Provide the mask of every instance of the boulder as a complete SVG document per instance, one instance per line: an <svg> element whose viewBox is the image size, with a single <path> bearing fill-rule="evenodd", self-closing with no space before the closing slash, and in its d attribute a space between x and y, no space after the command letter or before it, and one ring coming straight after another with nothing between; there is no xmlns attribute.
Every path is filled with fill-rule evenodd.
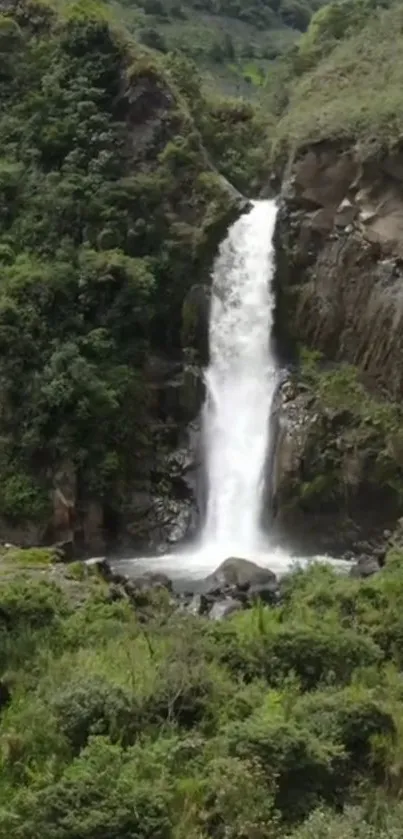
<svg viewBox="0 0 403 839"><path fill-rule="evenodd" d="M371 576L379 571L381 567L377 558L373 556L360 556L356 563L352 568L350 572L350 576L357 578L366 578Z"/></svg>
<svg viewBox="0 0 403 839"><path fill-rule="evenodd" d="M191 614L196 615L204 615L208 612L210 604L207 598L202 594L196 592L186 607L186 611Z"/></svg>
<svg viewBox="0 0 403 839"><path fill-rule="evenodd" d="M64 541L58 542L54 545L55 555L55 562L68 563L74 561L76 557L76 552L74 543L73 538Z"/></svg>
<svg viewBox="0 0 403 839"><path fill-rule="evenodd" d="M230 597L225 598L217 601L213 604L212 608L209 613L209 618L213 620L220 620L227 617L243 608L240 602L234 598Z"/></svg>
<svg viewBox="0 0 403 839"><path fill-rule="evenodd" d="M142 590L152 588L164 588L172 592L172 581L168 576L160 572L147 572L138 577L131 579L131 583L135 585L137 588Z"/></svg>
<svg viewBox="0 0 403 839"><path fill-rule="evenodd" d="M264 583L251 585L247 593L248 601L253 603L259 600L269 605L275 605L279 600L280 594L276 578L273 580L269 580Z"/></svg>
<svg viewBox="0 0 403 839"><path fill-rule="evenodd" d="M205 581L207 590L213 591L228 587L233 587L246 590L253 586L264 585L268 584L273 585L277 583L275 574L271 570L258 565L251 561L243 558L231 557L225 560Z"/></svg>

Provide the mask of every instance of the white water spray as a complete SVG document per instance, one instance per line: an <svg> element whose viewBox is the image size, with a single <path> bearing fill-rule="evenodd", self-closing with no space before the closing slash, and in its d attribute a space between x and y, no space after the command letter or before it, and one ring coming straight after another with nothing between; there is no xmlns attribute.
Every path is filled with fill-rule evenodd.
<svg viewBox="0 0 403 839"><path fill-rule="evenodd" d="M270 344L273 317L274 297L271 285L274 270L273 237L277 208L273 201L259 201L254 204L250 212L239 218L220 247L213 274L213 293L210 320L210 364L206 374L207 393L203 421L207 482L207 514L202 540L204 548L209 547L224 557L233 554L247 556L261 550L263 541L260 525L265 463L270 443L270 411L277 382L276 363Z"/></svg>

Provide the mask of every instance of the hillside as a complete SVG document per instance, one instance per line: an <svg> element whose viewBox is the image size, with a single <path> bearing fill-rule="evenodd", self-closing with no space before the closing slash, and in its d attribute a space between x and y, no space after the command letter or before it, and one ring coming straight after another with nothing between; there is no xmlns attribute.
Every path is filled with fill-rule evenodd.
<svg viewBox="0 0 403 839"><path fill-rule="evenodd" d="M166 63L109 22L110 10L104 5L61 4L60 14L42 4L10 2L0 20L0 256L2 271L0 302L0 374L2 407L0 419L0 518L4 538L21 543L75 538L89 550L104 550L104 534L117 534L126 523L136 539L138 517L153 518L154 501L149 497L150 487L158 487L158 509L165 520L164 502L172 486L156 461L159 453L179 432L180 420L188 418L190 396L176 382L168 385L179 393L177 409L165 399L161 377L170 380L180 367L182 333L181 308L188 291L208 270L217 244L230 219L236 216L245 199L217 171L216 164L235 186L252 191L262 172L262 156L253 149L245 156L243 138L248 129L264 140L265 129L249 106L222 103L213 109L200 93L197 76L179 56ZM163 354L162 375L153 357Z"/></svg>
<svg viewBox="0 0 403 839"><path fill-rule="evenodd" d="M379 0L343 0L325 7L314 19L312 25L299 42L295 51L277 67L277 84L281 91L283 101L277 109L278 120L273 139L273 156L282 158L309 143L325 140L359 144L363 158L374 153L376 149L393 147L400 139L402 131L402 84L403 72L402 49L402 4ZM276 78L273 78L272 96L276 89ZM273 99L269 100L269 106L273 107Z"/></svg>
<svg viewBox="0 0 403 839"><path fill-rule="evenodd" d="M138 0L134 3L126 2L114 2L113 8L139 41L162 52L179 50L196 62L203 75L204 84L210 89L233 95L256 96L265 84L266 75L274 59L289 49L307 27L313 12L323 4L323 0L249 0L181 0Z"/></svg>

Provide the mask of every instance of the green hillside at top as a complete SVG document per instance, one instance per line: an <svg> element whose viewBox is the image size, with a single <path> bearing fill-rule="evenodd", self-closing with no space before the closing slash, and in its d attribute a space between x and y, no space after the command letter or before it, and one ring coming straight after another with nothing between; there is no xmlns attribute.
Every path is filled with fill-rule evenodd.
<svg viewBox="0 0 403 839"><path fill-rule="evenodd" d="M179 50L197 62L204 72L206 81L228 93L250 94L253 89L263 87L270 63L290 48L301 33L306 30L313 13L323 5L323 0L117 0L114 7L126 24L141 42L162 52Z"/></svg>
<svg viewBox="0 0 403 839"><path fill-rule="evenodd" d="M402 137L403 128L403 8L401 3L388 0L340 0L327 5L316 14L308 30L301 38L296 49L279 61L272 79L272 89L269 78L266 90L270 95L266 111L277 117L272 139L275 157L283 157L308 142L324 139L342 139L360 143L363 152L383 146L391 147Z"/></svg>

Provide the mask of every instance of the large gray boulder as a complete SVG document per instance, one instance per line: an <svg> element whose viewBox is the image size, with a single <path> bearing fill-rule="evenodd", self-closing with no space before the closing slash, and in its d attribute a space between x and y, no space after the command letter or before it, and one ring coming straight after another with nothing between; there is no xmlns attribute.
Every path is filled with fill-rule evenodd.
<svg viewBox="0 0 403 839"><path fill-rule="evenodd" d="M228 587L234 587L246 590L254 586L273 586L277 589L277 582L275 574L269 569L261 566L252 561L243 558L233 557L228 557L206 580L206 586L208 590L220 589Z"/></svg>

